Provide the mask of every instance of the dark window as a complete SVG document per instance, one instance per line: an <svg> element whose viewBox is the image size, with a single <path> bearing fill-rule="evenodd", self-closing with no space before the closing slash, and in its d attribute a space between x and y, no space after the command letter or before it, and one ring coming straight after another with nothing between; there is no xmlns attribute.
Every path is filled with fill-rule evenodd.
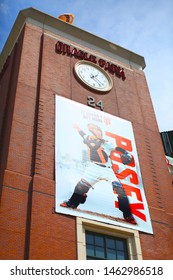
<svg viewBox="0 0 173 280"><path fill-rule="evenodd" d="M96 260L125 260L129 259L128 256L127 244L126 239L116 238L118 237L113 237L108 235L104 235L97 233L86 231L86 248L87 260L95 259Z"/></svg>
<svg viewBox="0 0 173 280"><path fill-rule="evenodd" d="M173 131L168 131L166 132L162 132L160 133L163 145L164 146L165 154L170 157L173 157Z"/></svg>

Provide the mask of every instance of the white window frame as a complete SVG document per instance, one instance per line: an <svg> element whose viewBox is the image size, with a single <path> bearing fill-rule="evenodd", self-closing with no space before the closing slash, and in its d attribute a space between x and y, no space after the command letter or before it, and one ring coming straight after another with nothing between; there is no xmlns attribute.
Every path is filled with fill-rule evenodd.
<svg viewBox="0 0 173 280"><path fill-rule="evenodd" d="M86 260L86 231L89 231L111 236L126 239L127 243L128 250L129 260L142 260L142 254L140 242L139 232L136 230L121 227L107 224L79 217L76 218L77 238L77 256L78 260Z"/></svg>

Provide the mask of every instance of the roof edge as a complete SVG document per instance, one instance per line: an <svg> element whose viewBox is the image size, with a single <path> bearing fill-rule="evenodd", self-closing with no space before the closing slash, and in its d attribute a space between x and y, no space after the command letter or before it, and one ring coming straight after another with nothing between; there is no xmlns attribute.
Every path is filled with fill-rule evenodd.
<svg viewBox="0 0 173 280"><path fill-rule="evenodd" d="M103 49L113 58L117 58L117 56L123 58L130 65L132 64L133 68L144 69L146 65L144 57L137 54L122 47L104 39L88 32L79 28L75 26L62 21L50 15L40 11L31 7L20 11L13 26L5 44L0 56L0 73L5 63L7 58L10 54L13 48L13 47L17 40L25 23L26 23L29 18L35 21L39 22L43 29L44 30L48 29L48 27L56 29L61 31L65 33L70 36L70 37L82 42L86 41L88 45L93 46L99 49Z"/></svg>

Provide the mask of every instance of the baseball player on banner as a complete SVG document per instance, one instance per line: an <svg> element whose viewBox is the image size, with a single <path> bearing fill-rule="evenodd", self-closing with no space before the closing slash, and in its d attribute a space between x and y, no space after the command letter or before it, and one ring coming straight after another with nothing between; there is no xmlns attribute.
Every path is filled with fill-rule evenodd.
<svg viewBox="0 0 173 280"><path fill-rule="evenodd" d="M124 189L123 188L112 168L112 163L110 157L111 151L116 151L120 156L121 160L124 165L130 164L133 160L133 156L123 148L113 146L113 145L106 140L103 139L103 135L102 131L99 126L98 126L89 122L88 126L88 130L92 133L90 135L86 135L86 133L80 129L79 125L75 125L74 127L82 138L84 143L87 147L88 151L89 163L84 172L82 177L76 185L73 193L69 200L61 203L60 206L67 207L75 209L81 204L85 203L87 199L87 193L98 181L103 180L110 182L112 185L113 190L117 193L118 197L118 201L119 209L123 212L123 216L126 221L133 224L137 224L131 212L129 201Z"/></svg>

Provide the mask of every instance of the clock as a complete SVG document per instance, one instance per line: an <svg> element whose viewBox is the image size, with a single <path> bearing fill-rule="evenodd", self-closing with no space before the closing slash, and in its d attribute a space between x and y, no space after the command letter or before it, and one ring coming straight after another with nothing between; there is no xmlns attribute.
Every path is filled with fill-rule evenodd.
<svg viewBox="0 0 173 280"><path fill-rule="evenodd" d="M91 62L87 61L80 61L75 64L74 70L77 77L80 81L89 87L95 90L104 93L102 92L106 92L110 91L113 85L112 79L110 77L101 67Z"/></svg>

